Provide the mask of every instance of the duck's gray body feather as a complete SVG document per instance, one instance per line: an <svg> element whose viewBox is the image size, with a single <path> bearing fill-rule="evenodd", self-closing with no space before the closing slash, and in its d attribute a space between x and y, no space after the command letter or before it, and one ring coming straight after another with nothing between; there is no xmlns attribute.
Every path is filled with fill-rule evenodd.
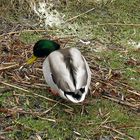
<svg viewBox="0 0 140 140"><path fill-rule="evenodd" d="M75 48L68 48L70 49L59 50L52 52L45 60L43 64L43 73L46 81L50 87L58 92L62 98L64 98L76 103L78 102L82 102L85 98L86 94L87 94L91 79L91 73L88 65L85 59L81 54L79 50Z"/></svg>

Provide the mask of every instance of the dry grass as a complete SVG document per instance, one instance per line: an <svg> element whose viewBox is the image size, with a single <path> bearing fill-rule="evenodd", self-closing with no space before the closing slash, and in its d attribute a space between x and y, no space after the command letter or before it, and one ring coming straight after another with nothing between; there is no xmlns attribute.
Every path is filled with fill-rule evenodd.
<svg viewBox="0 0 140 140"><path fill-rule="evenodd" d="M15 84L25 88L30 88L30 89L34 88L41 89L47 89L42 73L42 64L44 60L44 59L39 61L33 65L31 67L26 65L26 60L31 56L32 52L32 45L28 45L24 44L21 40L18 39L20 35L17 36L17 34L11 34L13 35L3 36L3 38L1 41L1 46L2 44L1 51L0 61L1 63L0 74L2 81ZM132 87L123 82L122 75L120 70L114 70L110 68L101 67L96 63L96 59L100 59L97 56L88 50L87 51L87 46L82 46L79 47L81 51L84 55L89 63L93 76L92 75L91 91L91 95L96 95L100 96L102 95L103 97L129 107L135 110L139 110L139 104L140 94ZM55 40L60 44L65 47L69 42L72 43L72 39L70 38L61 38L53 36L43 36L39 38L47 38ZM120 94L122 88L123 89L127 87L126 93ZM104 60L99 60L102 61Z"/></svg>
<svg viewBox="0 0 140 140"><path fill-rule="evenodd" d="M1 106L0 111L3 117L2 122L2 128L3 128L1 133L3 137L0 137L5 139L5 135L11 138L17 138L19 134L23 139L29 139L29 137L33 137L35 139L36 137L45 138L52 138L57 139L57 137L66 139L64 138L70 137L71 132L74 138L72 139L79 138L88 140L90 138L97 138L98 139L102 137L113 138L126 138L131 140L135 140L134 139L133 135L129 135L126 130L139 130L139 124L130 123L126 125L125 121L127 122L134 117L130 117L128 120L128 115L121 113L125 109L117 106L110 102L109 103L103 100L102 101L102 97L107 99L118 103L122 105L127 106L126 110L137 112L139 112L139 106L140 96L138 92L132 87L123 81L122 75L121 71L101 66L96 62L103 61L103 59L89 51L88 46L86 46L81 42L77 45L89 63L92 73L91 93L86 100L86 104L84 106L80 104L75 105L64 101L59 98L54 97L46 94L48 88L44 80L42 73L42 63L44 59L41 59L31 66L25 65L26 60L31 56L32 52L32 47L34 43L27 44L20 40L22 34L15 34L10 35L3 35L1 40L0 63L1 61L0 70L0 78L2 82L0 81L2 102ZM32 42L41 38L49 38L57 41L63 48L69 44L73 44L74 42L73 38L68 37L66 38L61 38L54 36L47 36L41 35ZM50 125L57 125L58 133L54 134L53 130ZM86 124L88 131L82 129ZM62 129L64 132L66 128L67 132L62 136ZM11 119L7 122L5 122L7 117ZM123 89L127 89L125 92L121 93ZM95 41L98 45L102 43ZM74 129L71 128L71 125L74 126ZM49 134L46 137L45 133ZM73 122L69 121L73 119ZM117 118L114 117L117 115ZM24 133L21 131L24 130ZM113 120L116 119L117 121Z"/></svg>

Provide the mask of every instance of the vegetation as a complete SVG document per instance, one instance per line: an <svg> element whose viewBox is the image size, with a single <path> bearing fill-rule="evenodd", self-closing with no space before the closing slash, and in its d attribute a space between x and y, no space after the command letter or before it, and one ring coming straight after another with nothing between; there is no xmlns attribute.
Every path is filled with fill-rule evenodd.
<svg viewBox="0 0 140 140"><path fill-rule="evenodd" d="M54 3L54 7L65 16L63 21L70 20L58 28L48 28L40 27L44 21L42 19L40 24L36 14L32 11L30 3L25 0L18 1L14 0L9 2L1 0L0 5L0 9L1 15L0 19L2 22L0 29L0 63L0 135L0 139L7 140L24 140L28 139L45 140L103 140L107 139L108 140L115 139L119 140L123 139L128 140L140 140L140 116L139 112L140 98L140 54L139 43L140 38L139 34L140 30L140 20L139 16L140 10L140 4L139 0L111 0L98 2L93 0L86 0L86 4L84 0L73 0L59 3L58 5ZM20 71L20 67L26 62L26 60L31 54L32 47L35 42L42 38L50 38L59 42L64 47L74 46L76 45L86 57L89 63L93 73L92 77L91 92L88 96L84 104L72 104L50 94L47 89L42 75L41 68L43 60L40 60L31 67L27 67L22 71ZM70 19L93 8L96 8L92 11L73 19ZM7 87L6 83L10 83ZM16 86L14 89L12 85ZM21 89L16 88L21 87Z"/></svg>

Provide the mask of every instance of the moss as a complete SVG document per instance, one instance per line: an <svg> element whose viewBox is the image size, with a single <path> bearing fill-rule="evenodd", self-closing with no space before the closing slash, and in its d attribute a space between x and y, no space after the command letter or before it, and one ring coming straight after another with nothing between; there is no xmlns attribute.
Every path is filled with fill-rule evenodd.
<svg viewBox="0 0 140 140"><path fill-rule="evenodd" d="M41 34L37 34L30 32L23 32L22 34L21 32L20 39L21 41L27 44L31 44L38 41L41 37Z"/></svg>

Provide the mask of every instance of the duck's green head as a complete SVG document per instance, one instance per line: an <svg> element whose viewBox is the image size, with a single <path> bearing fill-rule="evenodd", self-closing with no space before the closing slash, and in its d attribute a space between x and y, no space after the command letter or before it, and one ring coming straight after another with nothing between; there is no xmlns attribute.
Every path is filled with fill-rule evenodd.
<svg viewBox="0 0 140 140"><path fill-rule="evenodd" d="M31 64L39 57L43 57L47 56L52 52L56 50L60 49L60 45L55 42L51 40L42 39L42 40L37 41L34 46L33 49L33 55L27 62L27 64Z"/></svg>

